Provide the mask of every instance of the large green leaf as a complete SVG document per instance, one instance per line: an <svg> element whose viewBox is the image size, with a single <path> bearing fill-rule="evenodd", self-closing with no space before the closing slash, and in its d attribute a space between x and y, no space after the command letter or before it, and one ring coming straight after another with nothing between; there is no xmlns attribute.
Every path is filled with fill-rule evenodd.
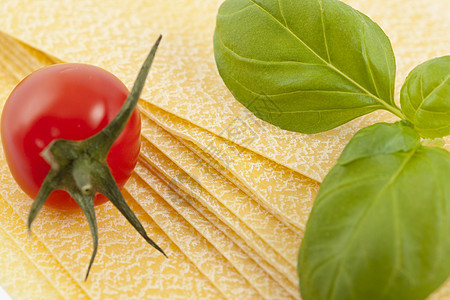
<svg viewBox="0 0 450 300"><path fill-rule="evenodd" d="M450 135L450 56L443 56L445 57L436 58L426 62L414 68L408 76L401 90L401 106L406 118L412 122L416 130L424 137L433 138L437 138Z"/></svg>
<svg viewBox="0 0 450 300"><path fill-rule="evenodd" d="M450 274L450 153L443 149L420 145L418 134L408 128L405 122L393 124L375 124L357 133L344 150L341 161L331 170L324 180L314 204L306 229L299 256L299 272L302 297L306 300L337 299L385 299L406 300L423 299L442 284ZM365 147L361 152L361 146L372 143L372 137L385 147Z"/></svg>
<svg viewBox="0 0 450 300"><path fill-rule="evenodd" d="M219 9L214 37L214 53L219 72L227 86L235 97L258 117L284 129L306 133L315 133L334 128L350 120L378 109L387 109L399 116L403 115L395 105L393 98L394 91L395 61L390 42L380 27L363 14L338 0L226 0Z"/></svg>

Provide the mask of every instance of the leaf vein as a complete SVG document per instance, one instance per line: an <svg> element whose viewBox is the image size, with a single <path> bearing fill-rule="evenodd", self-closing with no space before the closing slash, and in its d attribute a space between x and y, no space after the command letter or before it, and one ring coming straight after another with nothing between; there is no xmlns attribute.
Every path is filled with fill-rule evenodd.
<svg viewBox="0 0 450 300"><path fill-rule="evenodd" d="M325 46L328 59L328 61L331 65L331 59L329 51L327 39L326 34L324 21L323 14L324 13L323 4L322 0L320 0L318 1L320 8L320 12L322 31L324 40L324 44Z"/></svg>
<svg viewBox="0 0 450 300"><path fill-rule="evenodd" d="M365 28L366 22L365 24L364 19L361 19L361 26L363 33L363 35L361 40L363 57L366 62L367 69L370 75L371 80L373 84L377 95L380 95L374 76L371 64L369 58L368 52L367 51L367 47L365 39Z"/></svg>
<svg viewBox="0 0 450 300"><path fill-rule="evenodd" d="M277 0L279 8L280 13L283 19L284 23L286 27L288 26L287 21L284 15L281 5L281 0Z"/></svg>
<svg viewBox="0 0 450 300"><path fill-rule="evenodd" d="M364 93L350 92L334 90L298 90L294 91L281 93L271 94L265 94L265 96L267 96L271 97L285 95L301 93L323 93L342 94L353 95L368 96ZM376 106L380 106L378 105L373 105Z"/></svg>
<svg viewBox="0 0 450 300"><path fill-rule="evenodd" d="M363 108L379 108L379 105L366 105L358 107L342 108L327 109L317 110L307 110L301 111L303 110L291 111L278 111L277 114L289 114L313 112L320 113L325 112L338 111L351 110ZM254 91L247 87L233 76L229 77L239 85L248 91L258 96L265 97L269 98L270 97L275 95L268 95L259 93ZM365 96L367 95L363 94L361 94ZM319 92L323 92L321 91L319 90ZM322 91L325 92L327 91ZM275 96L277 95L276 93ZM280 95L282 94L277 94Z"/></svg>
<svg viewBox="0 0 450 300"><path fill-rule="evenodd" d="M297 64L306 65L324 67L328 67L327 65L323 64L300 62L302 61L266 61L258 59L246 57L240 54L239 54L226 45L223 40L219 37L221 43L225 49L226 50L236 57L242 60L251 61L266 64L275 64L279 63L284 64L290 64L288 63Z"/></svg>
<svg viewBox="0 0 450 300"><path fill-rule="evenodd" d="M329 109L313 110L301 110L285 112L277 112L275 113L283 114L287 114L306 113L321 113L339 111L354 110L360 108L366 108L379 107L377 106L364 106L360 107L342 108Z"/></svg>
<svg viewBox="0 0 450 300"><path fill-rule="evenodd" d="M422 74L421 72L420 87L420 88L422 100L417 109L414 116L414 120L416 120L419 111L422 110L422 106L424 105L426 101L435 91L439 89L446 84L450 77L450 75L447 76L440 84L435 87L424 97L422 85L423 78L422 77L423 72ZM446 125L445 127L447 127Z"/></svg>
<svg viewBox="0 0 450 300"><path fill-rule="evenodd" d="M399 219L398 198L397 194L392 190L391 193L393 200L391 201L392 205L392 209L394 216L394 232L395 236L394 240L395 246L395 263L389 276L387 276L388 280L387 280L382 292L382 299L388 293L391 286L395 283L394 279L396 274L397 274L401 268L401 263L403 259L401 252L401 244L402 246L401 237L401 232Z"/></svg>
<svg viewBox="0 0 450 300"><path fill-rule="evenodd" d="M389 95L390 99L390 103L394 104L394 98L393 100L394 95L395 83L395 72L391 73L391 66L388 60L388 58L386 54L390 49L386 48L384 43L380 40L378 35L374 34L376 35L372 35L377 39L379 45L385 50L383 53L384 59L385 57L386 66L388 70L389 82L389 91L390 91ZM362 13L358 12L361 15L364 19L364 15ZM395 70L395 59L394 61L394 72ZM388 41L390 43L389 38ZM392 78L392 74L394 75Z"/></svg>

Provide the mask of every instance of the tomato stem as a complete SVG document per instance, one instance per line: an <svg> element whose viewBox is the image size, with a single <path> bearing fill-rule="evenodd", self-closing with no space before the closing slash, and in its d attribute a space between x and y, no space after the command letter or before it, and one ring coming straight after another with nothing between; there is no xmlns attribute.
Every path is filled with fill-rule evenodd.
<svg viewBox="0 0 450 300"><path fill-rule="evenodd" d="M162 36L160 35L143 64L136 80L126 101L117 115L102 131L101 131L86 141L97 146L90 148L96 152L92 155L105 155L105 159L110 148L123 130L132 114L137 104L144 86L148 74L150 69Z"/></svg>
<svg viewBox="0 0 450 300"><path fill-rule="evenodd" d="M74 141L59 139L51 143L41 154L50 165L51 169L42 184L40 190L31 207L28 219L28 229L31 234L31 225L45 202L51 193L56 190L66 190L78 204L88 220L93 242L93 250L86 275L86 281L95 258L98 246L98 232L94 206L95 193L101 193L110 200L148 243L167 257L163 250L149 238L144 228L132 210L127 204L116 183L107 164L106 159L110 149L125 127L137 104L153 61L162 36L159 36L143 64L131 91L121 109L114 119L101 131L95 135L83 141Z"/></svg>
<svg viewBox="0 0 450 300"><path fill-rule="evenodd" d="M90 160L89 158L86 154L85 157L80 159L75 160L73 164L73 177L78 188L81 192L83 195L87 195L91 193L93 188L91 181L91 172L89 172Z"/></svg>

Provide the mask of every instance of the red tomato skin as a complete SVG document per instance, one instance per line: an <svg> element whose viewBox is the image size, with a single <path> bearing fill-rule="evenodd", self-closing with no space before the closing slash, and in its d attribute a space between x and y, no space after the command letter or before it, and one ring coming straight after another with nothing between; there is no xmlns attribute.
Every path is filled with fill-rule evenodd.
<svg viewBox="0 0 450 300"><path fill-rule="evenodd" d="M49 164L42 158L41 153L50 142L56 139L83 140L95 134L105 127L117 114L125 101L129 92L125 85L117 77L102 69L91 65L66 63L43 68L29 75L17 85L7 100L2 113L1 126L2 141L5 154L9 167L14 178L25 193L34 199L38 192L43 181L50 169ZM136 108L122 133L114 143L107 157L107 162L119 187L123 187L134 169L139 155L141 122L139 112ZM69 209L78 208L78 204L64 191L54 191L44 204L59 209ZM95 204L98 205L108 200L102 195L96 195Z"/></svg>

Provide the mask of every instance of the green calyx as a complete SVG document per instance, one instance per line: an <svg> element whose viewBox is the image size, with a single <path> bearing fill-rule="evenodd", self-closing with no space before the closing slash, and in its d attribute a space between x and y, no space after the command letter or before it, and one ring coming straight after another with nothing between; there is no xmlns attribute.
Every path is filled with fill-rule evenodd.
<svg viewBox="0 0 450 300"><path fill-rule="evenodd" d="M28 228L31 232L31 225L47 199L54 190L66 190L80 207L84 213L88 221L93 241L93 251L86 275L85 280L87 279L98 249L98 232L94 206L94 200L96 193L104 194L119 210L147 242L167 257L163 250L149 238L144 228L124 199L111 173L106 161L107 155L114 142L118 137L124 128L136 106L143 88L162 36L160 36L155 43L143 64L131 91L121 109L114 119L101 131L95 135L83 141L72 141L63 139L55 140L41 154L52 168L44 180L40 190L32 205L28 218Z"/></svg>

